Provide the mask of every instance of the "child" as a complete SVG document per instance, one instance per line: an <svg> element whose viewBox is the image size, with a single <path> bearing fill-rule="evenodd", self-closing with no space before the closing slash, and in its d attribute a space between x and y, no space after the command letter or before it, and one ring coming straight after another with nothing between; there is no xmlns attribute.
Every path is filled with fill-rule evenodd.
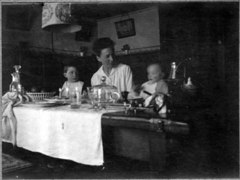
<svg viewBox="0 0 240 180"><path fill-rule="evenodd" d="M65 97L70 97L71 94L77 91L81 94L84 82L78 80L78 71L76 67L72 65L69 65L64 67L64 77L68 79L67 80L63 85L62 90L62 96Z"/></svg>
<svg viewBox="0 0 240 180"><path fill-rule="evenodd" d="M140 96L145 100L152 95L155 95L159 93L166 94L168 94L168 88L167 83L163 80L164 72L163 74L162 69L160 65L161 64L155 63L151 64L147 67L148 78L148 81L142 84L141 89Z"/></svg>

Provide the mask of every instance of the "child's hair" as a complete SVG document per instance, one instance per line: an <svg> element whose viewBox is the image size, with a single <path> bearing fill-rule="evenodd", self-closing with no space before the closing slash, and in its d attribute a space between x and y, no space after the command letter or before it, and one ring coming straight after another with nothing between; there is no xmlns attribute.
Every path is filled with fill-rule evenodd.
<svg viewBox="0 0 240 180"><path fill-rule="evenodd" d="M95 54L95 55L100 56L101 50L106 48L110 48L114 49L114 40L113 42L110 38L104 37L106 38L100 38L95 41L93 45L93 50Z"/></svg>
<svg viewBox="0 0 240 180"><path fill-rule="evenodd" d="M76 65L65 65L64 68L63 72L66 73L67 73L68 69L68 68L73 67L77 69L78 70Z"/></svg>

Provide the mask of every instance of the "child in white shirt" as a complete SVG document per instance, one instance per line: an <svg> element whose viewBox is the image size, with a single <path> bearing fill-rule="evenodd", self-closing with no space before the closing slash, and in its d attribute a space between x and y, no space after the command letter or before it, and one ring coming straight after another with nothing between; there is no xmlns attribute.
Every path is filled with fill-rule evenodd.
<svg viewBox="0 0 240 180"><path fill-rule="evenodd" d="M140 96L144 99L146 99L151 96L154 95L161 93L164 94L168 94L168 88L167 83L163 80L164 74L160 65L161 64L155 63L154 64L150 64L147 68L148 77L148 81L142 84L141 89Z"/></svg>
<svg viewBox="0 0 240 180"><path fill-rule="evenodd" d="M65 97L69 97L70 95L71 94L77 91L78 91L81 95L84 82L77 80L79 79L78 72L77 68L75 66L71 65L64 67L64 74L63 74L66 79L67 77L67 81L64 82L62 89L62 96Z"/></svg>

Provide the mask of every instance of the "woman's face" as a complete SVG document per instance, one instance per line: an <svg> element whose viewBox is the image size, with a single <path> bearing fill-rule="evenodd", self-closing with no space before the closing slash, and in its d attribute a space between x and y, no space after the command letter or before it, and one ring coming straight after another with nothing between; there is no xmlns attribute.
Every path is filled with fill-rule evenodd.
<svg viewBox="0 0 240 180"><path fill-rule="evenodd" d="M97 60L102 63L103 66L107 68L111 68L113 64L114 58L114 53L112 48L104 48L106 49L102 49L100 55L101 56L97 56Z"/></svg>
<svg viewBox="0 0 240 180"><path fill-rule="evenodd" d="M74 82L78 81L78 72L76 68L74 67L68 67L68 69L66 73L64 73L64 75L68 80L70 82Z"/></svg>

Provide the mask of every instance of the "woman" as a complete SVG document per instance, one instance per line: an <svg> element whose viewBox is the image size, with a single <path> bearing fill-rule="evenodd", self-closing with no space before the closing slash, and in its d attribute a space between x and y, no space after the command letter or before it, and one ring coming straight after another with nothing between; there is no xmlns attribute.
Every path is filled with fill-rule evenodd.
<svg viewBox="0 0 240 180"><path fill-rule="evenodd" d="M109 38L100 38L95 41L93 45L93 50L95 54L97 59L102 65L96 73L95 72L91 79L91 84L92 86L96 85L101 84L101 80L103 76L106 78L106 84L116 86L118 90L120 92L128 91L126 92L132 92L133 85L132 78L132 72L129 66L124 64L118 63L117 62L115 58L114 51L114 42Z"/></svg>

